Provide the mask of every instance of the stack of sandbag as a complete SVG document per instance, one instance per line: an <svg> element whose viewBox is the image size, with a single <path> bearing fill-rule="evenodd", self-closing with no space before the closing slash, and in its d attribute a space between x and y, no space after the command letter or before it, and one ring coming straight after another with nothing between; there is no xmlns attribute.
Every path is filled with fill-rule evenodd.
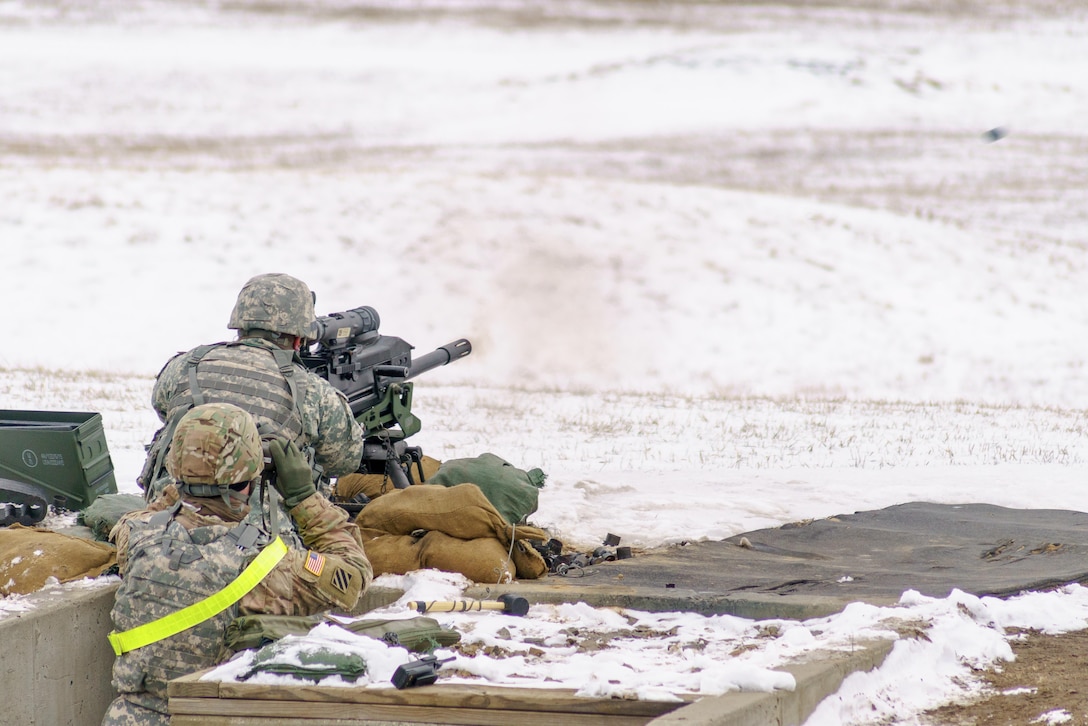
<svg viewBox="0 0 1088 726"><path fill-rule="evenodd" d="M425 484L387 492L366 505L355 520L361 531L365 550L376 574L402 574L419 569L434 569L460 573L476 583L510 582L515 579L535 579L547 574L548 568L543 558L529 542L549 540L549 535L544 530L526 525L511 525L475 484L467 483L449 487Z"/></svg>
<svg viewBox="0 0 1088 726"><path fill-rule="evenodd" d="M116 550L111 545L80 537L72 536L49 530L15 524L0 529L0 595L25 594L40 590L51 577L62 583L80 579L98 577L116 565Z"/></svg>

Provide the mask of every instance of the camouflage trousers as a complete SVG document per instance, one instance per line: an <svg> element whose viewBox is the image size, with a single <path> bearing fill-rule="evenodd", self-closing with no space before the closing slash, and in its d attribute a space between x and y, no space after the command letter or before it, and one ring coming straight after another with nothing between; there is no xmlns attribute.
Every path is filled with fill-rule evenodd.
<svg viewBox="0 0 1088 726"><path fill-rule="evenodd" d="M168 713L158 711L125 698L125 696L119 696L111 704L102 721L102 726L169 726L170 718ZM141 700L147 701L152 699L148 694L141 694ZM163 701L162 705L164 712L168 704ZM157 702L162 699L153 699Z"/></svg>

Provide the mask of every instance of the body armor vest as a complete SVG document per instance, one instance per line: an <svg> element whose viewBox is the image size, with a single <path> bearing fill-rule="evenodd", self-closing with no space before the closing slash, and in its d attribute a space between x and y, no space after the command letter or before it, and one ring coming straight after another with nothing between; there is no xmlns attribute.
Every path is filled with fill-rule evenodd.
<svg viewBox="0 0 1088 726"><path fill-rule="evenodd" d="M257 537L252 524L202 526L188 530L173 518L177 508L158 513L147 522L132 521L125 574L111 616L115 630L121 632L168 615L218 592L235 580L246 564L267 542L267 536ZM213 666L228 654L224 645L224 632L239 610L237 603L221 613L180 633L126 653L116 660L114 670L114 685L120 693L147 694L166 703L168 680Z"/></svg>
<svg viewBox="0 0 1088 726"><path fill-rule="evenodd" d="M165 476L165 457L177 423L186 412L197 405L215 402L231 403L250 413L254 418L262 439L266 441L274 437L296 442L313 466L312 448L305 439L301 403L305 390L305 376L298 375L293 350L271 349L241 340L198 347L188 354L185 378L179 385L168 405L166 424L156 434L151 444L139 481L149 499L158 493L158 487L151 486Z"/></svg>
<svg viewBox="0 0 1088 726"><path fill-rule="evenodd" d="M254 417L263 439L270 436L298 442L304 431L296 386L306 384L296 380L293 351L267 348L239 341L196 348L188 357L188 374L169 403L168 420L177 418L196 405L213 402L231 403L247 411Z"/></svg>

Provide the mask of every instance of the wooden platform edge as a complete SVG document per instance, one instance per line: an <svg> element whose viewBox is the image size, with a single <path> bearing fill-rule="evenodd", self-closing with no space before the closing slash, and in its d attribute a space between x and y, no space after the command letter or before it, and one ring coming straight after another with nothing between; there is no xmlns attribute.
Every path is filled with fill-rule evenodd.
<svg viewBox="0 0 1088 726"><path fill-rule="evenodd" d="M210 700L222 703L239 700L276 704L303 703L316 705L333 704L395 708L425 707L430 708L500 710L510 712L540 712L575 715L604 713L637 717L656 717L684 705L695 697L678 702L613 699L578 696L574 690L467 684L438 684L409 689L323 686L301 684L295 685L268 685L233 682L200 681L206 670L170 682L168 689L172 713L176 712L174 701Z"/></svg>
<svg viewBox="0 0 1088 726"><path fill-rule="evenodd" d="M796 686L792 691L776 690L769 692L732 692L716 696L709 696L648 722L653 726L764 726L771 723L780 726L797 726L802 725L824 699L837 691L846 677L855 672L867 672L881 665L894 646L895 640L876 639L861 641L850 651L822 651L820 659L785 666L777 669L794 675Z"/></svg>
<svg viewBox="0 0 1088 726"><path fill-rule="evenodd" d="M171 724L199 723L204 724L229 724L233 726L267 726L274 720L290 723L309 723L366 724L376 722L435 724L453 724L469 726L508 726L513 723L523 726L553 726L564 718L583 726L643 726L653 720L653 716L618 713L566 713L559 711L517 711L489 708L453 708L446 706L417 706L299 701L277 701L248 699L170 698Z"/></svg>

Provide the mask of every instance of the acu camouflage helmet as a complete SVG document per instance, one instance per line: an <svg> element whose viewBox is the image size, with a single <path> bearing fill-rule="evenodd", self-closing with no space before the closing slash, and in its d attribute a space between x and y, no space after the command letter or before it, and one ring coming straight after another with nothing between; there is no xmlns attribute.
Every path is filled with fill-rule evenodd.
<svg viewBox="0 0 1088 726"><path fill-rule="evenodd" d="M203 484L224 487L253 480L259 477L263 470L262 446L255 422L250 414L235 405L226 403L209 403L192 408L180 420L175 430L166 462L167 469L172 477L187 484Z"/></svg>
<svg viewBox="0 0 1088 726"><path fill-rule="evenodd" d="M257 329L304 338L312 339L316 337L316 318L314 310L314 295L305 283L289 275L278 273L270 273L251 278L240 291L227 328L241 331Z"/></svg>

